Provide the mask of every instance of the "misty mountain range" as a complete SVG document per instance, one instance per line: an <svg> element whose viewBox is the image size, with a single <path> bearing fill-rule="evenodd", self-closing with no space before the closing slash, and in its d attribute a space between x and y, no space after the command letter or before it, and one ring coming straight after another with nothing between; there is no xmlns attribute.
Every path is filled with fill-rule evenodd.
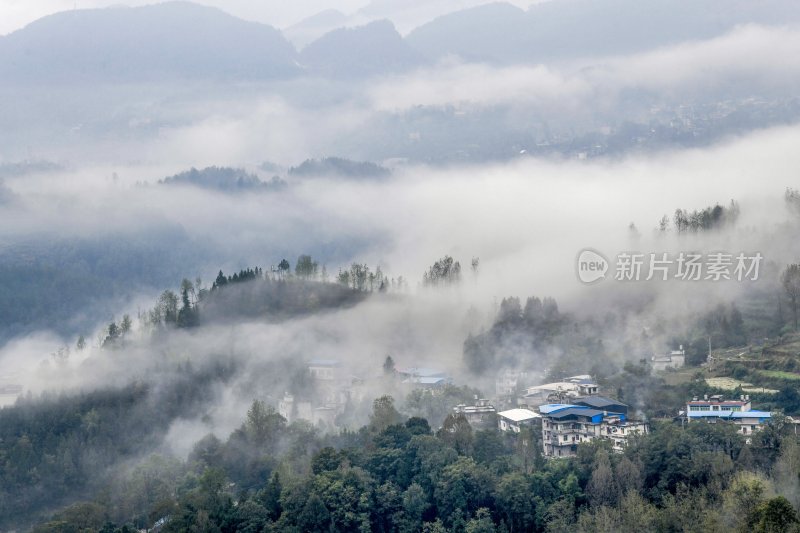
<svg viewBox="0 0 800 533"><path fill-rule="evenodd" d="M0 532L407 532L698 531L800 532L800 392L800 54L800 3L795 0L215 0L115 7L116 0L80 0L81 10L58 12L69 0L0 1L0 34L0 57ZM735 403L740 412L700 413L691 397L751 394ZM589 407L604 415L570 440L554 428ZM574 400L566 411L539 405ZM603 398L577 400L571 393L601 393ZM121 0L138 5L162 0Z"/></svg>
<svg viewBox="0 0 800 533"><path fill-rule="evenodd" d="M307 74L319 76L358 77L402 71L430 64L454 54L468 61L507 64L573 59L645 50L679 42L715 37L743 23L782 25L800 20L800 4L770 0L755 3L741 0L604 0L560 0L534 5L526 11L507 3L492 3L444 15L417 28L403 38L390 21L382 20L355 28L335 28L298 51L279 30L263 24L244 21L219 10L186 2L170 2L142 7L77 10L52 14L0 39L0 75L5 81L22 83L48 80L69 83L100 81L123 82L186 79L211 80L264 80L287 79ZM306 41L316 31L345 23L347 19L336 11L327 11L287 30L291 36L306 31Z"/></svg>
<svg viewBox="0 0 800 533"><path fill-rule="evenodd" d="M339 228L326 212L322 222L306 214L316 187L366 190L414 187L415 165L518 162L539 158L611 158L672 148L701 147L763 128L792 125L800 116L796 79L800 64L768 60L800 39L782 26L800 20L800 6L788 1L658 0L630 0L555 0L523 9L509 3L486 4L443 15L401 36L398 21L379 20L351 28L352 17L329 10L283 31L189 2L171 2L142 7L67 11L48 16L0 39L0 154L0 206L19 221L0 235L0 273L16 283L0 293L5 309L0 326L0 341L44 326L67 335L89 328L98 316L110 317L120 301L141 290L158 290L186 273L199 275L258 262L266 264L308 252L335 268L378 246L377 258L398 240L386 226L353 222L346 208ZM122 204L96 215L112 227L98 237L58 220L41 224L42 216L96 195L96 186L108 187L106 203ZM188 211L141 229L137 220L152 220L151 204L178 200ZM643 65L639 56L646 50L689 41L698 45ZM94 315L75 316L94 302L85 296L87 275L101 300ZM220 213L216 224L204 225L193 213ZM687 80L678 67L700 55L702 60L685 68L699 76ZM134 183L162 180L164 187L133 187ZM371 16L382 16L379 7L391 1L374 1ZM709 39L723 34L724 54ZM243 220L231 224L220 205ZM280 163L248 173L266 159ZM733 31L741 23L769 25ZM592 63L593 56L609 54L623 54ZM258 246L232 235L258 237ZM305 31L306 45L298 46L298 31ZM749 75L764 63L766 75ZM250 192L285 190L285 194L254 194ZM38 211L41 191L47 209ZM108 177L120 174L119 187Z"/></svg>

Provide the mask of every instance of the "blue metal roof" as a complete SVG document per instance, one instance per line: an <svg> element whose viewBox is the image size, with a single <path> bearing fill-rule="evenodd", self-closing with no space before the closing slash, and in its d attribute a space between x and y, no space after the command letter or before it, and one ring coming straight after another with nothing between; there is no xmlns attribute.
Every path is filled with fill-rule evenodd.
<svg viewBox="0 0 800 533"><path fill-rule="evenodd" d="M575 401L593 408L605 410L609 407L618 407L627 410L628 406L624 403L614 399L602 396L587 396L585 397L575 398Z"/></svg>
<svg viewBox="0 0 800 533"><path fill-rule="evenodd" d="M592 422L599 423L605 415L604 411L589 408L581 406L575 406L565 409L549 413L550 418L561 419L571 417L584 417L592 419Z"/></svg>
<svg viewBox="0 0 800 533"><path fill-rule="evenodd" d="M593 423L600 423L604 417L611 415L620 417L623 421L627 419L626 413L620 413L603 410L594 409L587 406L566 404L547 404L539 407L539 411L544 415L548 416L555 419L560 419L570 417L584 417L591 418Z"/></svg>
<svg viewBox="0 0 800 533"><path fill-rule="evenodd" d="M586 407L571 405L573 404L546 404L538 407L540 413L544 414L548 414L556 412L564 409L576 407L574 408L584 408Z"/></svg>

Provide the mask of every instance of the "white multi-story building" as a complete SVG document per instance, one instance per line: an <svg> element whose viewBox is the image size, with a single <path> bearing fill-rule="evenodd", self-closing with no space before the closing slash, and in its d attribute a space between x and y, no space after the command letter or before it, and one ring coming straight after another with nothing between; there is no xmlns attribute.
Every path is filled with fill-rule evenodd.
<svg viewBox="0 0 800 533"><path fill-rule="evenodd" d="M571 404L547 404L539 407L539 411L542 415L543 452L546 457L568 457L576 455L578 444L588 442L598 438L606 439L612 442L613 449L619 452L623 450L631 436L649 432L645 422L628 419L626 405L612 399L601 397L590 397L588 398L576 398Z"/></svg>
<svg viewBox="0 0 800 533"><path fill-rule="evenodd" d="M616 452L621 453L627 445L630 438L635 435L643 435L648 433L648 425L643 421L608 417L600 427L600 437L608 439L612 442L612 449Z"/></svg>
<svg viewBox="0 0 800 533"><path fill-rule="evenodd" d="M470 405L460 404L454 408L454 412L458 414L462 414L474 429L485 429L493 426L497 413L495 407L486 399L476 399L475 405Z"/></svg>
<svg viewBox="0 0 800 533"><path fill-rule="evenodd" d="M540 414L523 408L515 408L497 413L498 421L498 426L501 431L519 433L522 427L531 425L542 417Z"/></svg>
<svg viewBox="0 0 800 533"><path fill-rule="evenodd" d="M754 410L753 411L749 396L741 396L739 400L726 400L720 395L714 395L710 397L706 395L703 399L695 398L688 402L685 413L687 422L702 421L712 423L720 421L734 423L737 427L738 432L747 437L749 443L749 436L761 429L761 427L771 419L771 412Z"/></svg>

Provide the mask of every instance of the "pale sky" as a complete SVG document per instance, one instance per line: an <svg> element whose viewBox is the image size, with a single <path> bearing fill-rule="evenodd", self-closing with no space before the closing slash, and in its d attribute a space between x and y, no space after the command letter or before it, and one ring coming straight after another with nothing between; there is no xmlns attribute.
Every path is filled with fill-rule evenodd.
<svg viewBox="0 0 800 533"><path fill-rule="evenodd" d="M380 8L381 16L392 19L401 31L405 32L441 14L491 2L496 0L192 0L196 3L217 7L240 18L264 23L280 28L285 28L319 12L329 9L335 9L352 16L361 8L373 3ZM49 14L65 10L94 8L121 5L137 6L158 3L157 0L62 0L0 0L0 35L5 35ZM544 0L506 0L510 3L523 7Z"/></svg>

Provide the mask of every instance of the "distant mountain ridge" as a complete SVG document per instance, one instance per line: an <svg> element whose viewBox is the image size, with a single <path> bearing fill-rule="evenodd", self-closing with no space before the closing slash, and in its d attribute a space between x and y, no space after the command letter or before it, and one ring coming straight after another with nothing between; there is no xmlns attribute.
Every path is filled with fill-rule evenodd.
<svg viewBox="0 0 800 533"><path fill-rule="evenodd" d="M259 79L282 78L300 73L295 49L277 29L262 24L241 20L218 9L185 2L167 2L143 7L94 9L62 12L42 18L19 30L0 39L0 79L23 81L145 81L169 79Z"/></svg>
<svg viewBox="0 0 800 533"><path fill-rule="evenodd" d="M800 21L800 3L780 0L656 0L556 0L532 5L526 12L508 3L492 3L444 15L410 32L405 41L431 60L454 54L466 60L505 64L538 62L639 52L681 42L714 38L741 24L781 25Z"/></svg>
<svg viewBox="0 0 800 533"><path fill-rule="evenodd" d="M522 9L507 3L490 3L444 15L416 29L403 39L391 21L381 20L357 27L332 29L299 51L275 27L239 19L218 9L179 0L140 7L73 10L44 17L7 36L0 36L0 79L7 83L119 83L181 80L236 81L280 80L308 74L335 78L360 77L402 72L455 55L466 61L495 64L536 63L639 52L686 41L714 38L743 23L782 25L800 22L800 3L774 0L554 0ZM341 13L330 9L287 30L300 44L349 19Z"/></svg>
<svg viewBox="0 0 800 533"><path fill-rule="evenodd" d="M304 74L340 77L369 75L401 71L421 64L421 55L407 44L389 21L378 21L359 27L334 29L308 45L301 55L281 32L269 26L236 18L218 9L181 1L169 2L133 8L112 8L66 11L44 17L9 35L0 38L0 77L10 82L139 82L181 80L230 80L239 81L285 79ZM308 23L322 22L334 25L339 13L332 10L319 20L313 19Z"/></svg>
<svg viewBox="0 0 800 533"><path fill-rule="evenodd" d="M318 39L325 34L336 29L347 26L348 18L345 14L337 10L329 9L311 16L283 30L284 35L294 44L296 48L301 49Z"/></svg>
<svg viewBox="0 0 800 533"><path fill-rule="evenodd" d="M526 47L526 42L530 37L525 26L526 12L510 4L504 3L491 3L442 16L411 32L406 39L410 46L431 59L437 59L452 54L457 55L467 61L483 61L509 63L511 57L518 56Z"/></svg>

